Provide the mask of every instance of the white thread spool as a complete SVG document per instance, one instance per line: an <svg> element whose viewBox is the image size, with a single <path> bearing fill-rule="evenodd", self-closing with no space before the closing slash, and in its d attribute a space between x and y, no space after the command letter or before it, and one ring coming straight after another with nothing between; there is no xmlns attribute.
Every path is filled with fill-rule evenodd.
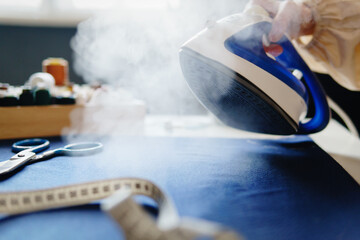
<svg viewBox="0 0 360 240"><path fill-rule="evenodd" d="M42 89L45 89L44 88L49 90L55 87L55 80L53 76L51 74L42 72L38 72L31 75L28 81L28 85L33 89L37 88L41 86Z"/></svg>

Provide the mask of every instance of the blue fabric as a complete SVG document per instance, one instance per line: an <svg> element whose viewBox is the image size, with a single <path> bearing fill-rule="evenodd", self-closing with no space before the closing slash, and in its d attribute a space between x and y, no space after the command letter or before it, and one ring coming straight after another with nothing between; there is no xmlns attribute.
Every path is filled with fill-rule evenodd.
<svg viewBox="0 0 360 240"><path fill-rule="evenodd" d="M32 190L96 180L123 177L139 177L148 179L156 183L172 197L181 216L197 217L221 223L234 229L249 239L357 239L360 235L360 189L356 182L329 156L324 152L307 137L298 136L279 140L164 138L123 138L104 142L104 151L96 155L84 157L57 157L50 160L29 165L12 177L0 182L0 191ZM107 215L103 213L94 205L54 210L12 217L0 220L0 239L123 239L121 232ZM0 145L0 159L4 160L13 155L10 150L13 141L2 141ZM61 147L64 143L60 139L51 139L51 148Z"/></svg>

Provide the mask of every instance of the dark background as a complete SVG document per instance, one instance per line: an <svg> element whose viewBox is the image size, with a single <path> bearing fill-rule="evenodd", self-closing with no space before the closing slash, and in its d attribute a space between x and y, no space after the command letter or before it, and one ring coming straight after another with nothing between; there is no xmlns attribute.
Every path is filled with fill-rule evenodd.
<svg viewBox="0 0 360 240"><path fill-rule="evenodd" d="M328 96L333 100L347 113L360 133L360 111L359 107L360 99L360 91L351 91L341 86L336 82L328 75L324 74L316 74ZM332 113L334 119L335 119L342 123L342 120L338 117L336 113Z"/></svg>
<svg viewBox="0 0 360 240"><path fill-rule="evenodd" d="M31 74L42 71L42 61L49 57L60 57L69 61L70 79L72 82L79 83L83 83L83 80L79 76L75 74L72 65L73 60L72 51L70 47L70 41L76 32L76 27L39 27L17 26L12 26L0 25L0 82L7 83L14 85L23 85L27 80Z"/></svg>

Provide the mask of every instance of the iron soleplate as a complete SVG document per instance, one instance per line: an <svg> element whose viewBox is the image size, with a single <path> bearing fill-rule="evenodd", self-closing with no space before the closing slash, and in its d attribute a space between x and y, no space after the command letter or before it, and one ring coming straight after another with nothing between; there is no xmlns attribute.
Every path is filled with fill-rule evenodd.
<svg viewBox="0 0 360 240"><path fill-rule="evenodd" d="M180 62L183 73L188 84L195 95L204 106L226 125L239 129L253 132L280 135L288 135L297 133L298 126L273 100L247 79L218 62L207 58L187 48L183 48L180 53Z"/></svg>

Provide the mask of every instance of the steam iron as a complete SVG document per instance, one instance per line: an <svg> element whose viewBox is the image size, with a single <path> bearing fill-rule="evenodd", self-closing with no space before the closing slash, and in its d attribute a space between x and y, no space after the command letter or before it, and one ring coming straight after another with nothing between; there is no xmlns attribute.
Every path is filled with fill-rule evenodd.
<svg viewBox="0 0 360 240"><path fill-rule="evenodd" d="M227 17L206 28L183 45L180 50L180 64L185 78L190 88L200 102L222 122L232 127L253 132L281 135L300 134L308 134L320 131L326 127L330 118L330 112L325 94L317 79L288 39L284 37L278 42L284 49L283 53L274 59L266 54L263 45L263 36L269 34L271 27L271 19L263 15L241 13ZM309 120L305 122L305 117L308 111L309 97L313 99L315 110L314 116ZM292 74L295 69L303 74L304 83Z"/></svg>

